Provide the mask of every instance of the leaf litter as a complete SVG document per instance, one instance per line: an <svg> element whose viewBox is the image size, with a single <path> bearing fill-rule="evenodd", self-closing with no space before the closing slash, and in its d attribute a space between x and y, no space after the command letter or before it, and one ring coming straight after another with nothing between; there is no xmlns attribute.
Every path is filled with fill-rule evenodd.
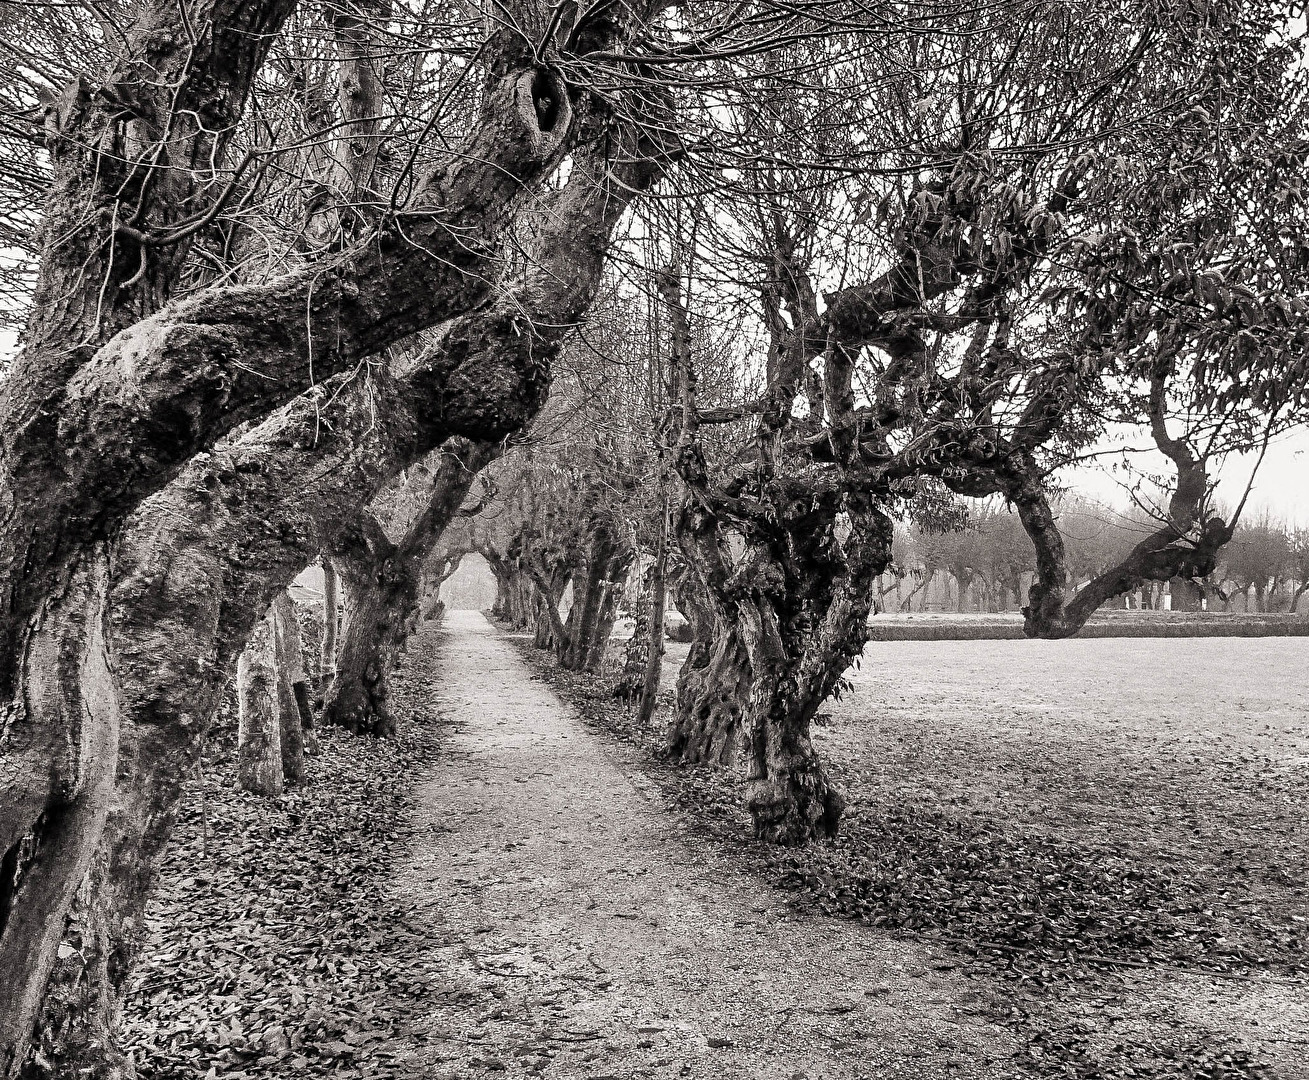
<svg viewBox="0 0 1309 1080"><path fill-rule="evenodd" d="M838 841L797 852L770 848L750 840L737 777L721 769L671 769L661 759L661 731L638 730L602 680L560 671L543 655L524 647L535 667L592 725L648 751L647 771L677 808L793 896L792 905L923 938L951 948L969 975L1003 989L1006 1009L988 1008L1023 1038L1010 1075L1177 1080L1260 1080L1277 1075L1254 1053L1217 1031L1179 1018L1160 1002L1155 1016L1102 1018L1127 995L1137 965L1159 973L1175 965L1261 979L1265 970L1297 982L1304 969L1304 922L1242 907L1240 899L1217 893L1223 875L1244 869L1221 857L1195 864L1145 859L1091 843L998 823L975 813L951 814L923 797L856 798ZM412 786L439 753L434 723L409 724L395 743L323 731L304 786L270 801L235 787L233 702L228 702L206 754L202 822L200 793L192 781L147 917L148 939L124 1009L123 1040L142 1074L162 1078L286 1076L393 1077L413 1075L409 1061L432 1033L419 1020L433 991L432 928L410 924L408 911L386 890L389 873L412 839ZM1295 895L1303 882L1280 870ZM837 776L850 790L859 779Z"/></svg>
<svg viewBox="0 0 1309 1080"><path fill-rule="evenodd" d="M405 1073L406 1047L422 1042L422 1027L414 1023L431 979L423 961L430 929L410 924L407 910L387 892L388 875L413 835L409 814L413 785L437 754L437 736L430 724L409 724L396 742L357 737L334 729L318 731L319 752L308 759L306 784L270 800L236 787L234 702L226 702L203 761L204 818L198 784L191 781L146 917L147 941L124 1004L122 1040L141 1074L165 1080L258 1076L396 1077Z"/></svg>

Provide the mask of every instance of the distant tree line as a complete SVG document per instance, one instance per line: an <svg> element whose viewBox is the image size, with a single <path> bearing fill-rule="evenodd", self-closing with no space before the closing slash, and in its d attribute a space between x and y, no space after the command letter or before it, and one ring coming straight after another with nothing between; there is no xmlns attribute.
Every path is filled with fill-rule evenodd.
<svg viewBox="0 0 1309 1080"><path fill-rule="evenodd" d="M925 528L908 522L897 528L893 544L894 560L877 582L876 610L888 612L951 610L957 612L1002 612L1019 610L1028 603L1028 591L1037 572L1036 553L1015 510L996 502L978 503L958 528ZM1105 606L1194 611L1297 612L1309 585L1309 528L1289 525L1266 513L1251 522L1238 523L1211 573L1200 577L1181 577L1149 582L1105 602ZM1155 525L1143 511L1123 512L1080 497L1068 497L1057 505L1056 522L1067 553L1068 585L1076 590L1119 562Z"/></svg>

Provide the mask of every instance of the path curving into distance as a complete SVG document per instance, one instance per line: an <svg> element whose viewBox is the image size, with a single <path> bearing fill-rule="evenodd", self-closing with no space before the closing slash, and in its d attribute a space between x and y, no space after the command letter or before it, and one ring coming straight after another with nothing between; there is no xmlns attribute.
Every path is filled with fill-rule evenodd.
<svg viewBox="0 0 1309 1080"><path fill-rule="evenodd" d="M985 980L967 978L948 955L849 922L795 915L783 894L735 867L730 856L696 835L639 770L635 751L590 731L530 670L510 640L477 613L450 611L434 649L424 649L406 678L430 681L424 695L446 725L441 760L419 789L419 842L393 886L431 946L416 1027L425 1048L407 1068L430 1077L727 1078L990 1078L1008 1075L1015 1045L1008 1031L985 1018Z"/></svg>

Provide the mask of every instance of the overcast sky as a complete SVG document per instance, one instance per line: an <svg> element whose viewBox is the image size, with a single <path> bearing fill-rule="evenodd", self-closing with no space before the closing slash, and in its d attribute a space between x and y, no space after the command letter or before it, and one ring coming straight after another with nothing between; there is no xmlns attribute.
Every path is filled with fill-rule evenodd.
<svg viewBox="0 0 1309 1080"><path fill-rule="evenodd" d="M1273 517L1292 525L1309 526L1309 428L1300 427L1276 440L1270 445L1258 472L1243 520L1249 520L1267 509ZM1066 470L1061 478L1066 484L1112 506L1130 505L1130 495L1123 483L1132 479L1130 473L1113 466L1121 455L1107 454L1095 465ZM1258 455L1230 456L1217 471L1219 500L1230 509L1237 504L1249 480ZM1143 453L1133 452L1128 456L1136 468L1171 474L1166 461L1156 450ZM1136 438L1129 444L1134 447L1146 447L1148 439ZM1121 449L1122 445L1106 444L1105 449Z"/></svg>

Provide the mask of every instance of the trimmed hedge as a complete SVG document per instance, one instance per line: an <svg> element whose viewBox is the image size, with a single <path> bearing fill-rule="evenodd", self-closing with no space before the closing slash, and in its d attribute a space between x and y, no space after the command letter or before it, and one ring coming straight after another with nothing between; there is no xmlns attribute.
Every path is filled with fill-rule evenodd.
<svg viewBox="0 0 1309 1080"><path fill-rule="evenodd" d="M1074 636L1081 638L1168 638L1309 636L1309 616L1287 614L1258 615L1123 612L1098 614ZM1010 640L1025 638L1021 621L946 617L920 622L884 622L874 617L869 624L869 641Z"/></svg>

